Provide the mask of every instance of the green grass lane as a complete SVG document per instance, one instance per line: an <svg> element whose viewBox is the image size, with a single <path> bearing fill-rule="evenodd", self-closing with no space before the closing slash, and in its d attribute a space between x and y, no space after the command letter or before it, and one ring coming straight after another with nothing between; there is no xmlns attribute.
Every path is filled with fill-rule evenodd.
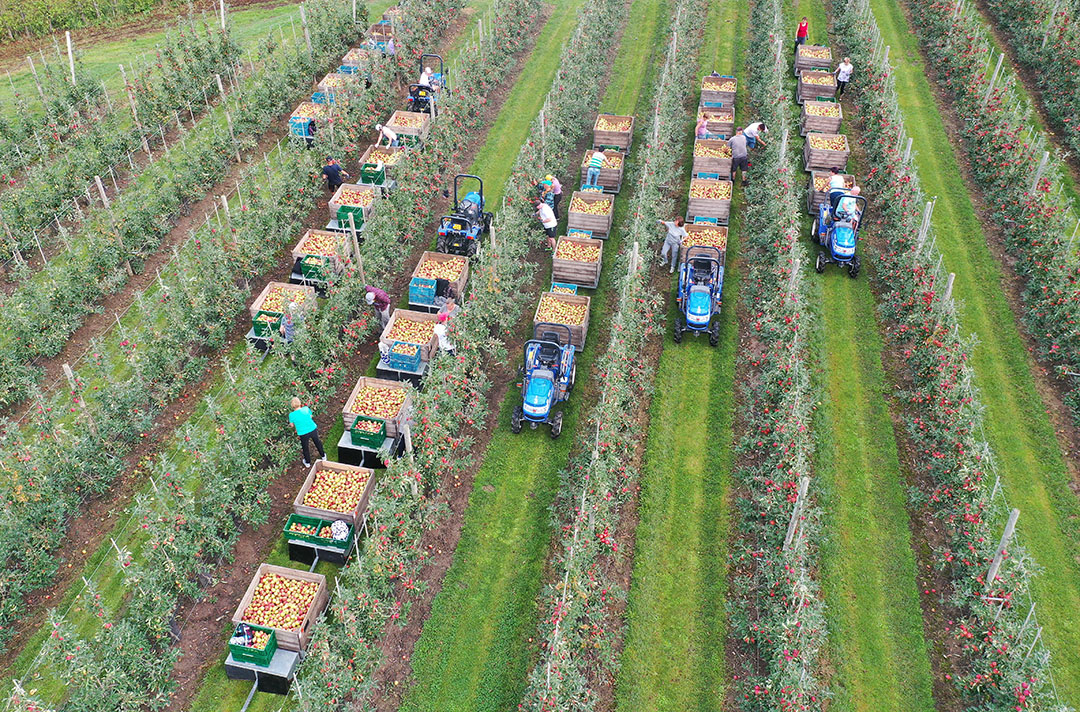
<svg viewBox="0 0 1080 712"><path fill-rule="evenodd" d="M73 41L82 66L91 76L103 81L111 94L121 95L123 85L118 65L123 63L130 74L132 62L137 69L145 58L147 62L156 45L164 40L166 32L161 30L119 40L84 44L80 42L80 30L73 31ZM285 36L291 40L293 30L288 21L293 17L297 34L302 38L298 2L270 7L262 7L228 12L235 38L246 50L280 25ZM0 82L0 106L5 106L5 111L14 109L13 87L32 104L37 100L38 95L28 63L24 61L10 71L11 81ZM369 16L379 15L394 3L389 0L378 0L368 4ZM217 16L207 13L207 20L213 27ZM56 60L56 55L50 51L45 52L48 60ZM47 40L43 40L43 47L48 46ZM62 61L66 68L66 54Z"/></svg>
<svg viewBox="0 0 1080 712"><path fill-rule="evenodd" d="M414 685L403 700L402 711L478 712L514 710L522 695L532 653L529 639L536 631L536 598L541 588L552 536L550 506L558 487L558 471L566 465L578 422L588 406L579 389L564 408L564 435L551 441L546 427L511 435L507 422L519 396L513 388L501 405L498 423L473 486L454 560L412 656ZM494 187L504 185L516 148L525 140L529 123L539 110L558 63L558 49L572 32L582 0L563 0L551 21L558 34L538 43L537 68L527 67L506 106L525 101L525 108L501 115L496 130L505 119L521 126L514 137L498 135L481 150L473 169ZM664 6L660 0L635 0L612 74L612 82L599 110L623 114L642 111L641 102L653 70L652 61L663 28ZM612 275L606 269L599 289L592 295L590 335L578 362L578 380L584 383L610 320L603 315ZM615 226L627 218L625 197L616 201ZM618 250L617 228L605 251ZM493 159L504 160L497 174L489 167ZM571 186L577 177L564 179L564 185Z"/></svg>
<svg viewBox="0 0 1080 712"><path fill-rule="evenodd" d="M1020 509L1019 536L1043 570L1033 583L1045 640L1053 655L1057 687L1067 705L1080 706L1080 586L1080 532L1075 525L1080 508L1070 488L1070 477L1060 445L1032 374L1033 364L1003 291L1001 266L989 249L958 166L962 148L951 146L943 129L943 120L930 89L916 39L897 0L872 0L871 5L886 42L891 46L897 87L908 130L917 150L916 165L926 194L938 197L933 219L937 241L947 269L956 273L954 293L960 304L961 328L978 336L979 344L971 356L985 410L985 433L994 451L1010 504Z"/></svg>
<svg viewBox="0 0 1080 712"><path fill-rule="evenodd" d="M924 633L904 478L886 397L890 389L881 360L883 347L878 330L874 296L865 273L855 281L834 266L817 276L811 263L803 266L811 283L812 301L820 320L814 339L818 386L822 389L822 403L813 424L817 429L815 466L824 516L821 581L826 607L832 663L833 707L842 712L931 712L934 708L930 663ZM792 28L803 15L810 19L810 43L828 45L826 8L820 0L799 0L785 14ZM810 218L803 219L803 235L809 234ZM794 79L788 81L789 95L794 95ZM850 171L860 174L858 167L849 163Z"/></svg>
<svg viewBox="0 0 1080 712"><path fill-rule="evenodd" d="M736 315L740 283L738 263L742 192L736 185L726 258L724 294L719 347L711 348L705 340L686 336L683 343L675 346L668 328L658 368L642 472L638 523L628 607L628 627L616 688L616 707L620 712L718 710L724 700L728 675L725 660L726 627L724 606L727 578L731 470L733 459L734 373L738 334ZM711 2L700 59L700 74L715 70L741 77L749 9L743 4ZM736 105L739 121L744 122L745 86L741 81ZM690 163L692 123L688 115L685 160ZM673 324L677 311L672 301L667 324Z"/></svg>

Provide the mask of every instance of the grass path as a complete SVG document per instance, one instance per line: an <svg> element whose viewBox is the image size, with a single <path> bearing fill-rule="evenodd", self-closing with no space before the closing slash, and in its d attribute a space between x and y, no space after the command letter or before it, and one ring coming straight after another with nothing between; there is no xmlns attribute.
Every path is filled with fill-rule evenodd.
<svg viewBox="0 0 1080 712"><path fill-rule="evenodd" d="M412 657L415 685L405 697L401 710L482 712L514 709L521 698L532 652L528 638L536 631L536 597L540 590L551 539L550 504L558 487L558 472L566 463L578 420L587 406L579 389L565 410L564 435L553 442L544 428L512 435L507 425L517 394L512 390L502 404L498 425L474 483L454 559ZM612 74L612 82L599 110L625 114L637 110L652 69L652 56L665 14L661 0L635 0ZM495 156L514 158L514 148L524 140L528 121L538 112L558 62L560 47L574 27L582 0L568 0L561 5L552 23L557 34L539 40L538 67L527 67L510 100L522 105L516 116L525 122L516 138L502 137L485 145L473 168L495 187L504 184L507 173L493 176L488 164ZM599 290L593 295L591 333L579 361L578 380L585 380L605 331L604 294L611 278L606 271ZM625 198L616 202L615 222L625 218ZM617 249L617 238L611 238L607 250Z"/></svg>
<svg viewBox="0 0 1080 712"><path fill-rule="evenodd" d="M111 94L121 94L123 85L118 65L122 62L130 72L132 63L140 67L143 59L150 60L148 53L165 38L164 29L118 40L85 44L80 41L80 34L93 29L82 30L72 31L74 45L80 62L89 75L103 81ZM295 25L299 34L300 28L298 4L291 3L272 7L260 7L229 12L235 39L246 49L279 25L284 24L283 31L290 37L289 17L295 16ZM15 110L13 87L33 105L39 99L28 63L25 60L10 72L11 80L0 83L0 114ZM368 3L369 13L372 17L379 15L393 3L386 0ZM57 59L51 48L51 43L47 38L42 40L42 49L48 48L46 58L52 61ZM216 15L208 15L208 21L213 25ZM176 22L171 16L167 24ZM62 66L66 68L66 54ZM59 42L63 46L63 36Z"/></svg>
<svg viewBox="0 0 1080 712"><path fill-rule="evenodd" d="M727 680L724 643L726 635L725 606L730 471L733 459L734 367L737 344L736 306L739 292L738 259L740 212L736 207L730 225L719 348L711 348L706 340L687 337L683 343L675 346L668 330L659 363L641 480L639 515L628 609L629 624L616 687L616 708L621 711L651 710L660 711L719 710L725 695ZM744 3L723 3L711 2L700 63L701 72L741 73L749 11ZM739 207L742 197L741 188L737 188L732 201ZM673 302L667 317L670 325L677 316ZM740 83L737 111L742 105L745 90ZM688 115L687 149L693 124Z"/></svg>
<svg viewBox="0 0 1080 712"><path fill-rule="evenodd" d="M1067 704L1080 705L1080 584L1080 532L1075 525L1080 508L1069 487L1070 477L1059 442L1033 379L1031 360L1003 291L1001 265L989 250L958 166L962 149L950 145L918 51L918 45L897 0L872 0L871 5L886 41L891 47L900 104L917 151L916 163L925 192L938 197L933 220L939 249L944 255L946 269L957 273L954 294L960 302L961 327L979 338L971 358L985 407L986 435L994 451L1010 504L1021 509L1018 533L1044 572L1033 583L1045 639L1054 657L1057 685Z"/></svg>
<svg viewBox="0 0 1080 712"><path fill-rule="evenodd" d="M819 320L815 340L818 385L823 392L814 426L818 431L815 464L825 516L820 579L826 605L833 673L831 687L836 696L829 707L843 712L931 712L934 708L931 672L923 626L904 479L886 397L889 390L881 360L883 347L878 330L874 297L865 273L856 280L832 266L819 276L806 264ZM822 0L797 0L785 13L792 28L803 15L810 19L810 43L828 45L828 20ZM804 234L809 234L809 216L804 221ZM849 163L850 171L859 175L859 168ZM789 93L794 95L794 80L790 80Z"/></svg>

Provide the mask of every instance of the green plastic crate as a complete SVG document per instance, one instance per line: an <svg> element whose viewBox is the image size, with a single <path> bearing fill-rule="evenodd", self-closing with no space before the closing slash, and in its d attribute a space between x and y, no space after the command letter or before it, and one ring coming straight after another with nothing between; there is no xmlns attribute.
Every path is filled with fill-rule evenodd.
<svg viewBox="0 0 1080 712"><path fill-rule="evenodd" d="M326 257L318 255L307 255L302 258L300 262L300 268L302 276L307 279L323 281L327 281L328 261Z"/></svg>
<svg viewBox="0 0 1080 712"><path fill-rule="evenodd" d="M364 224L364 216L362 207L354 206L340 206L337 212L337 218L339 225L343 227L349 225L349 214L353 213L354 227L358 230L362 228Z"/></svg>
<svg viewBox="0 0 1080 712"><path fill-rule="evenodd" d="M349 534L345 540L339 541L332 538L324 538L314 535L290 531L290 527L295 523L310 526L315 526L317 531L324 526L330 526L333 522L328 520L296 514L292 514L287 520L283 532L286 539L303 541L320 546L346 551L352 546L354 535L354 528L349 526Z"/></svg>
<svg viewBox="0 0 1080 712"><path fill-rule="evenodd" d="M252 663L259 666L267 666L275 654L277 646L276 634L273 629L246 623L252 629L269 633L269 638L265 648L261 650L235 644L229 643L229 650L234 660Z"/></svg>
<svg viewBox="0 0 1080 712"><path fill-rule="evenodd" d="M279 331L283 314L259 310L252 322L255 336L265 338L275 336ZM259 317L266 315L275 317L274 321L262 321Z"/></svg>
<svg viewBox="0 0 1080 712"><path fill-rule="evenodd" d="M386 425L385 420L361 416L356 416L356 422L363 421L377 423L381 426L374 432L369 432L360 430L353 426L350 430L351 441L353 445L373 448L381 447L386 437Z"/></svg>

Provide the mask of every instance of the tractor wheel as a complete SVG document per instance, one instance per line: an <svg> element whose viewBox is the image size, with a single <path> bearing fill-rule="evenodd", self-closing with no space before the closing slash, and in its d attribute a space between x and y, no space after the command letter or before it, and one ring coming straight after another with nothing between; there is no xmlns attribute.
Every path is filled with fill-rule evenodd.
<svg viewBox="0 0 1080 712"><path fill-rule="evenodd" d="M682 337L682 328L679 322L678 318L675 319L673 334L673 338L675 343L681 343Z"/></svg>
<svg viewBox="0 0 1080 712"><path fill-rule="evenodd" d="M517 406L514 410L511 417L511 429L512 433L517 434L522 430L523 406Z"/></svg>
<svg viewBox="0 0 1080 712"><path fill-rule="evenodd" d="M719 339L720 333L719 322L714 327L709 330L709 342L711 347L717 347L719 343Z"/></svg>
<svg viewBox="0 0 1080 712"><path fill-rule="evenodd" d="M817 273L822 273L824 270L826 262L825 263L825 258L823 253L819 253L817 257L815 265L815 269Z"/></svg>
<svg viewBox="0 0 1080 712"><path fill-rule="evenodd" d="M849 267L849 276L853 279L857 278L859 272L861 267L861 261L859 257L855 256Z"/></svg>
<svg viewBox="0 0 1080 712"><path fill-rule="evenodd" d="M469 241L467 250L467 256L471 258L476 256L478 249L478 245L479 239Z"/></svg>
<svg viewBox="0 0 1080 712"><path fill-rule="evenodd" d="M561 410L551 418L551 426L550 437L555 440L561 433L563 422L563 414Z"/></svg>
<svg viewBox="0 0 1080 712"><path fill-rule="evenodd" d="M819 218L815 217L813 220L810 236L811 241L815 243L819 243Z"/></svg>
<svg viewBox="0 0 1080 712"><path fill-rule="evenodd" d="M445 237L440 236L437 240L437 251L441 253L447 253L447 242Z"/></svg>

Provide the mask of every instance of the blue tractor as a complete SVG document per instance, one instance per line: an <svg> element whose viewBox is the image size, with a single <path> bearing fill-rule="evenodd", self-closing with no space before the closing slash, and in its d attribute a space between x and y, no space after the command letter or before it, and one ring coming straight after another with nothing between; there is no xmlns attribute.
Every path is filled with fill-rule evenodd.
<svg viewBox="0 0 1080 712"><path fill-rule="evenodd" d="M409 93L407 99L407 109L412 112L436 114L437 104L437 94L448 85L448 78L445 72L444 62L441 56L434 54L423 54L420 59L420 69L421 73L425 67L434 65L429 85L413 84L409 85Z"/></svg>
<svg viewBox="0 0 1080 712"><path fill-rule="evenodd" d="M443 253L472 257L477 254L482 234L490 232L493 213L484 212L483 182L478 176L467 174L457 174L454 179L453 198L454 208L450 214L442 217L438 227L437 250ZM464 180L475 180L478 184L477 190L469 191L459 201L460 185ZM449 192L444 190L444 197L449 197Z"/></svg>
<svg viewBox="0 0 1080 712"><path fill-rule="evenodd" d="M522 377L521 391L523 403L515 408L511 417L511 431L519 434L524 423L528 423L533 429L542 424L550 424L550 438L557 438L561 432L563 423L563 411L552 412L556 405L567 400L573 388L576 375L575 348L571 341L571 333L568 326L548 323L538 323L534 329L534 337L526 342L524 349L524 363L520 370Z"/></svg>
<svg viewBox="0 0 1080 712"><path fill-rule="evenodd" d="M823 272L827 264L834 263L843 268L847 267L850 278L856 278L860 269L861 261L857 254L858 231L867 206L866 197L845 194L836 201L834 208L831 200L823 201L818 208L818 216L814 219L810 238L826 249L818 253L815 268L818 273Z"/></svg>
<svg viewBox="0 0 1080 712"><path fill-rule="evenodd" d="M690 246L686 252L686 259L680 267L678 289L676 297L679 314L675 319L673 337L676 343L681 342L684 331L692 333L696 336L708 333L710 346L716 347L719 342L721 300L724 272L724 252L714 246Z"/></svg>

